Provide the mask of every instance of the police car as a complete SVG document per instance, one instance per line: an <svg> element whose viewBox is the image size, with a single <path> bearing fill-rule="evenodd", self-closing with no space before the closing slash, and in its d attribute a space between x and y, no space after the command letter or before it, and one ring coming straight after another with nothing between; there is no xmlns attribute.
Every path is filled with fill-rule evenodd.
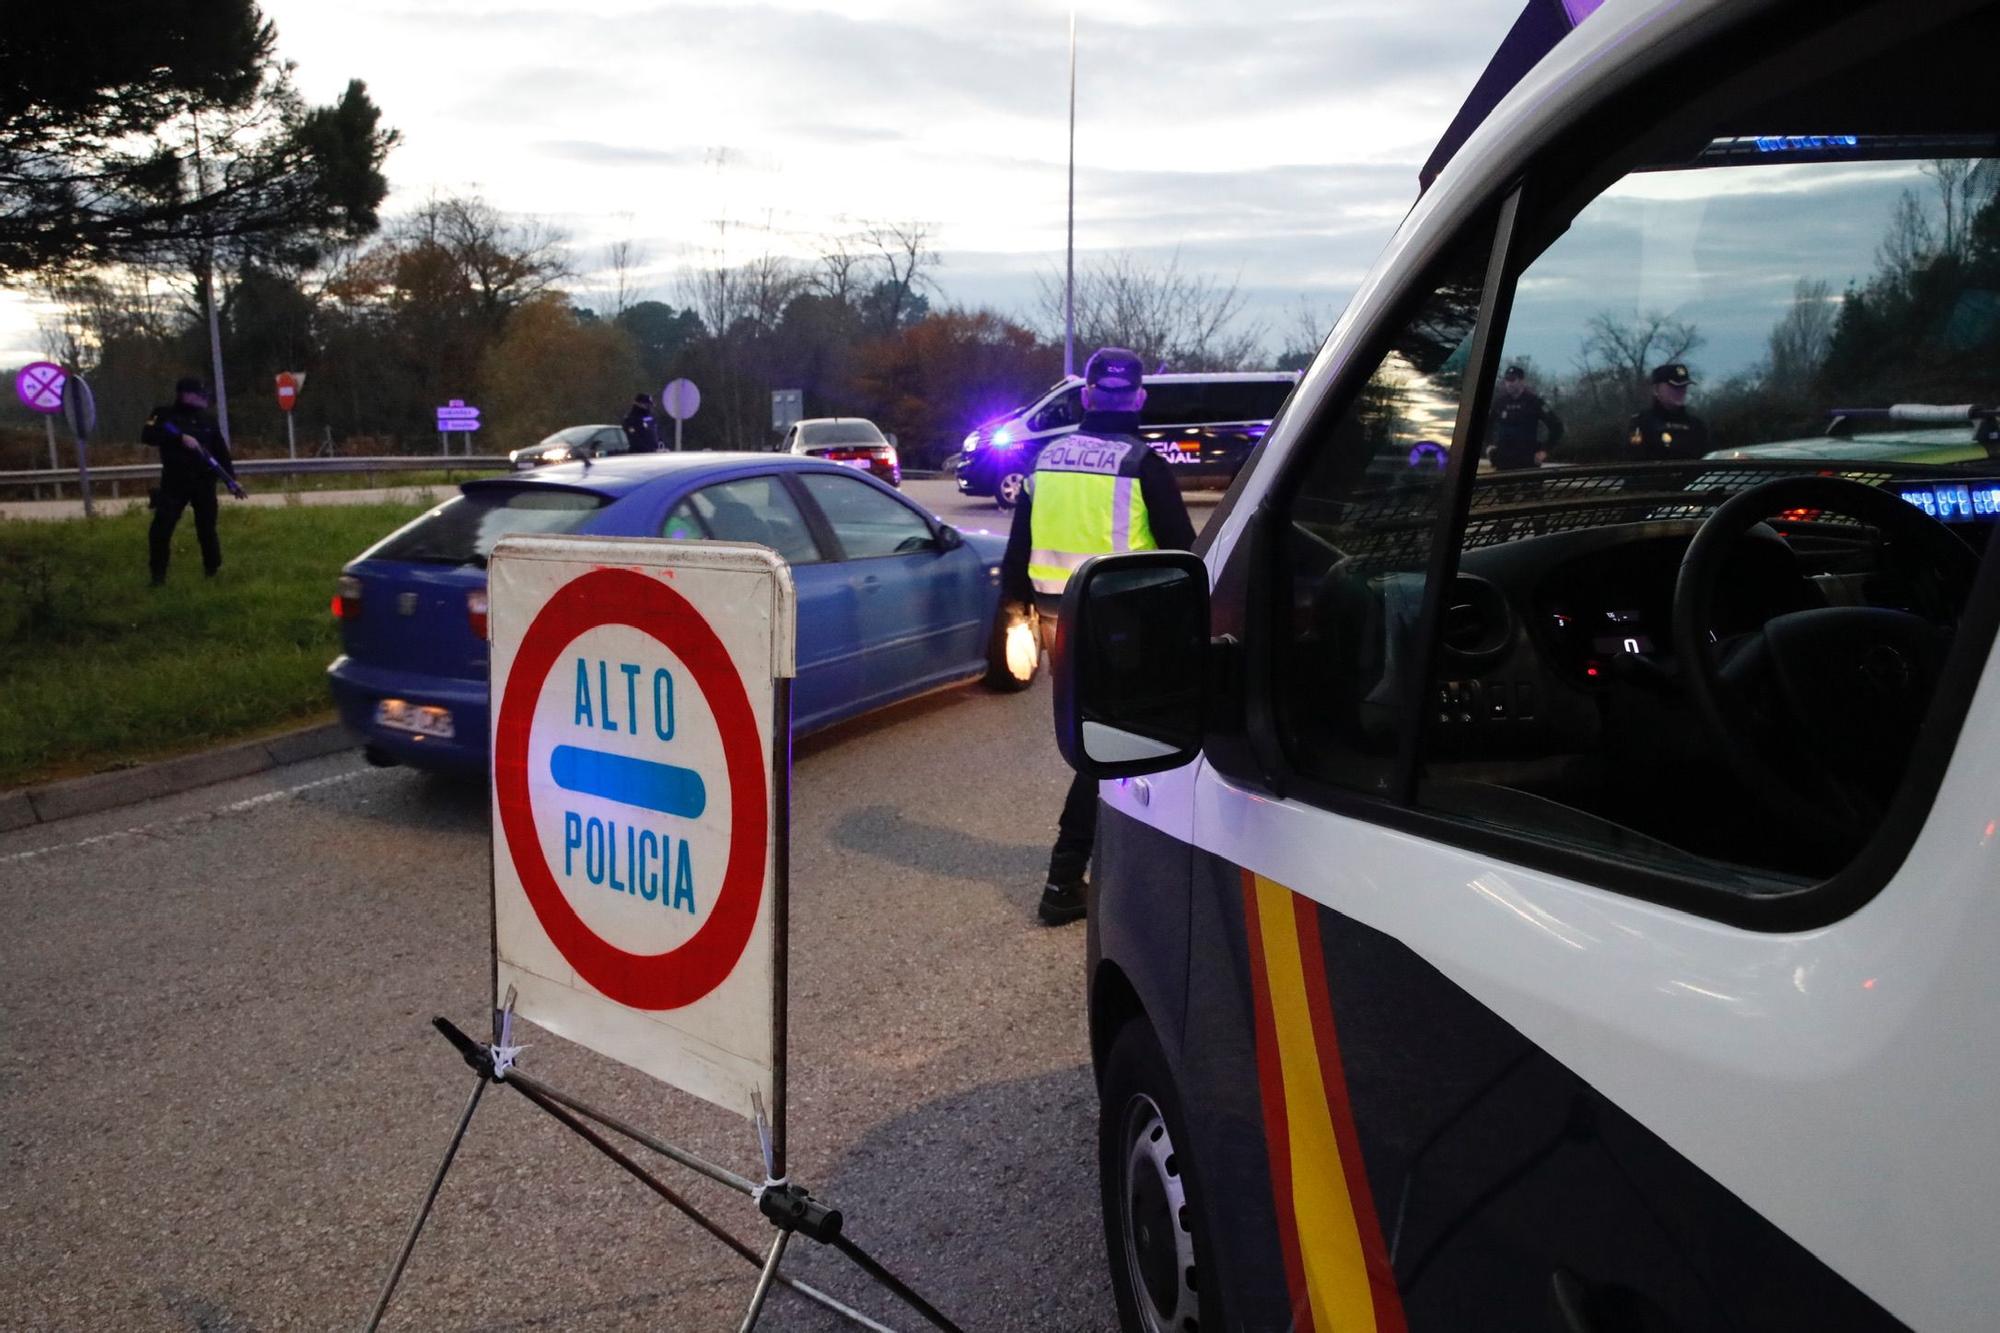
<svg viewBox="0 0 2000 1333"><path fill-rule="evenodd" d="M1479 472L1495 380L1513 360L1575 365L1599 313L1657 310L1706 330L1700 382L1737 388L1701 406L1718 450L1759 442L1782 405L1845 387L1862 403L1995 401L2000 261L2000 124L1985 69L2000 33L1993 4L1756 0L1576 0L1531 6L1425 173L1428 185L1194 551L1101 556L1069 580L1055 665L1057 739L1074 767L1101 779L1087 979L1108 1258L1124 1327L1136 1330L1621 1330L1991 1328L2000 1309L2000 1156L1991 1034L2000 1018L2000 671L1990 656L2000 613L2000 461L1788 457L1592 464L1531 473ZM1822 281L1843 297L1814 379L1776 384L1761 357L1792 293ZM1889 245L1914 209L1942 241L1916 255Z"/></svg>

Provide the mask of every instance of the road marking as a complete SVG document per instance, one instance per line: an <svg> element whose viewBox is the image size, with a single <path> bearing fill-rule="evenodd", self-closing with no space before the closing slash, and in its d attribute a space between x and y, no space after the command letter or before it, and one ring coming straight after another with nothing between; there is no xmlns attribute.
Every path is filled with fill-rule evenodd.
<svg viewBox="0 0 2000 1333"><path fill-rule="evenodd" d="M67 851L86 849L130 838L153 836L156 831L179 825L245 812L268 804L297 797L307 792L371 776L379 776L384 770L365 768L352 772L339 774L229 803L212 810L194 812L64 843L4 855L0 855L0 866L21 863Z"/></svg>

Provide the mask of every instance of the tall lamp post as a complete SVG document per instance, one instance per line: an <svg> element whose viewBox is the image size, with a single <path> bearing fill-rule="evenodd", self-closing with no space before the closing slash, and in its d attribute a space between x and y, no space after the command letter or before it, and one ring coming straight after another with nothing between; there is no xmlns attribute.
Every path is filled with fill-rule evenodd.
<svg viewBox="0 0 2000 1333"><path fill-rule="evenodd" d="M1074 247L1076 84L1076 15L1072 5L1069 24L1069 102L1068 207L1066 252L1064 374L1066 378L1075 374L1074 341Z"/></svg>

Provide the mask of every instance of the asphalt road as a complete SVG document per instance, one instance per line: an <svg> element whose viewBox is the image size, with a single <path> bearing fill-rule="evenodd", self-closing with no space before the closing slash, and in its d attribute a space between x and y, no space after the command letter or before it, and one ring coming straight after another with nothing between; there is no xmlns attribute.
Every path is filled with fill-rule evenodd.
<svg viewBox="0 0 2000 1333"><path fill-rule="evenodd" d="M481 1031L487 970L487 811L483 793L341 756L89 819L0 836L0 1247L0 1327L31 1329L275 1330L359 1327L472 1080L428 1024L434 1013ZM793 1176L847 1213L849 1232L969 1329L1095 1330L1113 1327L1096 1203L1094 1113L1081 999L1083 928L1041 929L1031 918L1065 778L1050 743L1047 683L1021 696L949 692L803 743L797 760L791 1066ZM405 1329L735 1329L754 1273L515 1094L489 1091L386 1326ZM751 1175L755 1148L743 1123L532 1028L523 1069ZM795 1244L787 1269L906 1329L918 1324L828 1253ZM668 1176L759 1247L771 1234L746 1201L673 1173ZM844 1326L781 1291L763 1328L817 1331Z"/></svg>

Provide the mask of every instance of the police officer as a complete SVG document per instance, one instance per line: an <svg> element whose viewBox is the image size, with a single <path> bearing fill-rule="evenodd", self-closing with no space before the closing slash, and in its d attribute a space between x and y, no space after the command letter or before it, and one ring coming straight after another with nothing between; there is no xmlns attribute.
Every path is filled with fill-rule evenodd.
<svg viewBox="0 0 2000 1333"><path fill-rule="evenodd" d="M160 450L162 468L159 487L153 494L155 513L149 531L151 583L157 587L165 582L171 550L171 538L183 510L192 507L205 575L213 577L223 562L217 531L217 483L222 482L238 500L247 498L247 493L237 480L229 450L208 408L208 396L203 382L189 376L176 382L174 402L152 410L141 432L140 442Z"/></svg>
<svg viewBox="0 0 2000 1333"><path fill-rule="evenodd" d="M1106 346L1088 358L1081 395L1083 415L1077 432L1054 440L1041 450L1015 513L1002 566L1003 595L1018 603L1033 602L1039 609L1044 642L1052 647L1061 597L1071 571L1093 555L1124 551L1191 548L1196 535L1167 462L1138 436L1139 414L1145 400L1140 359L1130 350ZM1043 924L1060 925L1085 915L1085 879L1095 838L1097 787L1095 780L1074 776L1061 815L1038 915Z"/></svg>
<svg viewBox="0 0 2000 1333"><path fill-rule="evenodd" d="M630 452L636 453L653 452L659 450L660 442L649 394L641 392L635 395L633 402L621 425Z"/></svg>
<svg viewBox="0 0 2000 1333"><path fill-rule="evenodd" d="M1489 430L1490 441L1489 456L1496 470L1508 471L1538 467L1563 439L1563 425L1558 416L1529 388L1523 367L1514 364L1505 370L1497 399L1490 413ZM1548 434L1545 441L1540 437L1543 426Z"/></svg>
<svg viewBox="0 0 2000 1333"><path fill-rule="evenodd" d="M1656 367L1651 373L1653 403L1630 419L1627 431L1627 457L1649 461L1701 458L1710 448L1707 424L1686 409L1688 391L1692 381L1687 365L1675 361Z"/></svg>

